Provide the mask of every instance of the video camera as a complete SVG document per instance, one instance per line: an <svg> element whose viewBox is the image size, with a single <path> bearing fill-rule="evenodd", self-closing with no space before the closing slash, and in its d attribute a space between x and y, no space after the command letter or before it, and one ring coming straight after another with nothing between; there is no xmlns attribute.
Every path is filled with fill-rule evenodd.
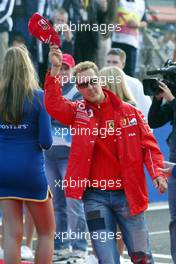
<svg viewBox="0 0 176 264"><path fill-rule="evenodd" d="M155 70L147 71L147 75L153 75L160 74L164 77L162 79L156 78L145 79L143 80L144 94L150 96L154 96L158 94L163 91L159 88L159 81L161 81L165 83L171 91L173 95L176 95L176 62L172 62L171 60L167 60L163 68L160 68Z"/></svg>

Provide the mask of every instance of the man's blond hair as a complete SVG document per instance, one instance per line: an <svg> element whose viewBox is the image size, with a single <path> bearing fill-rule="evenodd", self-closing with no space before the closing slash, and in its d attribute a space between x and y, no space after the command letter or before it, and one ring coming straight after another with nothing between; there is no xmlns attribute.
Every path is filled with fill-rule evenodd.
<svg viewBox="0 0 176 264"><path fill-rule="evenodd" d="M99 71L98 68L95 63L94 63L90 61L84 61L86 62L81 62L76 65L73 70L73 75L75 76L79 73L85 71L89 69L93 69L96 75L98 76Z"/></svg>

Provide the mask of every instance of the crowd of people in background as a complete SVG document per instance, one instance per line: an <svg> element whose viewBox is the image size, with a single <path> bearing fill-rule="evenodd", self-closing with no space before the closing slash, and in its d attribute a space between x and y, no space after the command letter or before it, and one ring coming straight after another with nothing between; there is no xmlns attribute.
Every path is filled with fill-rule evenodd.
<svg viewBox="0 0 176 264"><path fill-rule="evenodd" d="M37 1L13 0L11 1L1 1L3 9L1 13L0 24L1 40L1 44L5 48L1 49L1 54L3 55L8 46L16 42L25 44L30 52L37 71L42 85L44 80L44 75L48 66L48 45L42 44L29 35L27 26L29 19L33 13L38 12L46 18L49 19L56 28L61 39L61 49L63 53L67 53L74 56L76 63L87 60L96 62L99 67L105 66L106 55L111 47L117 47L121 48L126 52L127 58L127 62L124 70L129 76L134 76L137 52L139 45L138 36L139 38L139 29L146 26L145 7L145 1L139 0L134 2L130 1L104 0L95 0L88 1L84 0L56 1L51 1L43 0ZM91 29L73 30L81 24L89 24ZM94 30L92 25L103 25L103 30ZM120 25L120 33L119 26L112 28L114 24ZM119 8L115 7L119 1ZM107 27L111 24L111 29Z"/></svg>
<svg viewBox="0 0 176 264"><path fill-rule="evenodd" d="M126 52L126 64L124 70L127 75L134 76L139 46L139 38L140 30L147 26L147 19L145 9L145 0L139 0L135 1L117 0L72 0L68 1L46 0L33 1L19 0L1 1L2 10L0 13L0 29L1 61L8 46L17 43L21 43L25 44L30 52L37 71L39 75L41 84L43 86L45 73L49 63L48 58L48 54L49 50L47 45L41 43L28 34L28 23L29 19L33 13L38 12L50 21L55 27L61 39L61 49L63 53L67 53L73 55L76 63L88 60L95 62L101 69L105 64L107 53L111 47L116 48L120 48ZM171 60L173 58L175 49L175 31L169 27L165 36L160 39L161 47ZM88 27L81 30L77 30L81 24L91 25L89 30ZM98 30L92 29L95 24L99 26ZM103 30L99 30L102 24L104 25ZM116 23L116 27L112 27ZM164 48L162 43L165 43Z"/></svg>
<svg viewBox="0 0 176 264"><path fill-rule="evenodd" d="M89 200L96 195L95 190L87 190L83 201L79 199L72 199L71 196L65 197L64 190L57 183L64 181L72 142L71 131L66 126L72 122L66 122L59 117L55 119L55 114L47 110L52 117L51 122L43 104L43 91L38 90L38 86L44 89L45 76L49 68L54 67L53 56L57 56L56 63L60 62L59 54L47 44L42 43L30 35L28 31L28 20L36 11L49 20L60 36L61 43L62 61L55 73L60 74L61 78L60 84L64 98L72 102L72 109L77 100L87 99L90 104L90 99L84 92L84 84L87 88L92 83L76 83L72 81L73 77L78 75L87 70L92 71L93 78L100 76L119 76L122 82L118 83L107 82L101 85L114 93L123 101L131 105L128 110L137 115L140 121L140 114L133 111L133 106L138 108L147 120L152 101L149 96L144 95L142 82L136 78L135 72L140 41L140 30L147 27L145 0L39 0L0 0L0 67L2 71L0 79L4 78L6 83L1 81L0 105L0 124L15 122L17 126L21 120L32 125L31 129L24 139L26 149L21 149L20 143L17 151L23 160L27 159L31 162L33 155L38 163L38 171L34 167L29 173L33 181L20 182L31 193L26 195L17 188L11 196L20 200L11 199L7 202L2 200L1 207L5 221L2 246L0 250L0 257L5 257L6 263L18 264L19 259L34 259L32 248L32 238L36 229L39 241L35 255L35 264L51 264L51 259L58 261L67 260L71 257L75 259L86 259L88 248L87 238L83 237L72 240L68 237L63 239L59 234L64 234L70 230L76 234L94 230L91 223L98 216L91 214ZM110 225L109 229L122 231L123 239L117 239L117 245L112 244L113 254L109 254L110 248L102 248L98 242L92 241L95 252L88 264L100 263L111 264L119 263L119 256L116 250L118 247L120 254L120 263L123 263L124 241L128 249L131 258L134 263L139 263L139 258L143 259L141 263L154 263L148 242L148 235L143 220L139 219L143 227L140 234L146 244L142 249L145 253L143 257L133 254L134 249L131 240L126 237L126 231L133 233L126 225L131 224L131 217L124 227L120 221L119 227ZM13 168L9 169L7 164L0 159L0 165L4 172L8 171L9 179L0 188L0 198L9 197L9 188L8 184L11 180L12 170L19 174L18 182L23 179L22 175L30 164L26 163L22 164L16 161ZM169 32L160 42L165 43L164 50L170 59L174 58L176 43L175 32ZM11 85L15 90L20 99L16 101L21 104L20 108L14 104L12 108L8 108L9 96L16 96L12 89L6 92L7 86ZM7 159L15 161L7 154L12 152L13 147L21 138L22 126L15 131L15 139L6 151ZM21 248L22 232L22 219L25 211L25 225L26 243ZM1 137L9 138L10 133L4 129L0 135L0 147L5 148L6 141L1 141ZM144 144L146 148L150 150L161 159L157 144L155 148ZM155 145L154 137L146 135L146 131L142 128L140 133ZM159 189L167 189L160 179L156 183ZM125 201L124 193L119 189L119 199ZM144 157L140 159L141 164L149 161L149 157ZM63 136L58 132L66 129L68 133ZM172 218L172 241L175 226ZM40 182L35 181L35 175L40 175ZM160 173L154 175L149 165L150 174L153 178ZM45 218L44 223L38 214L43 214ZM16 77L23 78L27 76L23 83ZM7 77L11 78L18 81L12 83ZM23 92L20 96L21 86L25 86ZM91 64L79 64L88 60ZM31 106L32 110L32 117L28 114ZM36 189L33 194L33 184L36 184ZM11 115L14 111L18 119ZM11 70L7 69L11 62ZM19 63L14 64L18 57ZM165 121L171 120L170 115ZM15 226L11 223L16 220ZM51 255L54 248L54 257ZM53 196L53 209L51 200ZM80 27L85 24L90 26ZM101 198L102 193L97 193ZM106 96L110 92L104 92ZM81 156L81 150L77 149ZM155 167L158 163L155 159ZM25 201L23 206L21 199ZM47 74L46 78L51 81ZM33 145L27 144L32 141ZM101 96L102 91L98 90ZM57 112L57 106L54 111ZM140 149L139 145L135 146ZM110 93L109 97L113 97Z"/></svg>

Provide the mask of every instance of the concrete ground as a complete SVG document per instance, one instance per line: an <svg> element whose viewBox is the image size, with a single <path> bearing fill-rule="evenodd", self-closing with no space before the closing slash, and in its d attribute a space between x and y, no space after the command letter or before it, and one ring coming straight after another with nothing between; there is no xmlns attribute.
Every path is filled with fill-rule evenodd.
<svg viewBox="0 0 176 264"><path fill-rule="evenodd" d="M146 213L146 219L148 226L150 238L151 246L155 262L155 264L163 264L168 263L166 264L172 263L170 252L169 237L169 232L168 228L169 222L169 212L168 205L165 201L165 203L162 203L150 204L149 208ZM125 261L126 264L132 263L129 260L126 250L124 255ZM86 264L93 264L95 263L75 262L73 261L69 263ZM69 262L65 261L60 262L56 261L55 264L66 264ZM90 242L89 245L89 254L92 254L92 250ZM34 239L34 247L36 243L36 239Z"/></svg>

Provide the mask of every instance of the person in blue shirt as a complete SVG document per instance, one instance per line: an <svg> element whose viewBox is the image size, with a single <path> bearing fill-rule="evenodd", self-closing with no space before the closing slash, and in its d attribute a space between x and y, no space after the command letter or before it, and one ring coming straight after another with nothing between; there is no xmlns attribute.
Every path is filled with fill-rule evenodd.
<svg viewBox="0 0 176 264"><path fill-rule="evenodd" d="M19 264L21 259L20 254L20 249L22 240L23 210L23 201L31 214L38 234L38 244L36 248L35 260L35 264L52 264L53 245L55 226L54 216L51 195L45 172L44 161L44 150L50 148L52 144L51 127L50 119L44 108L43 101L43 92L38 87L38 82L36 77L34 68L30 59L26 47L21 47L13 47L8 50L5 56L0 81L0 207L2 208L4 221L4 255L5 263Z"/></svg>

